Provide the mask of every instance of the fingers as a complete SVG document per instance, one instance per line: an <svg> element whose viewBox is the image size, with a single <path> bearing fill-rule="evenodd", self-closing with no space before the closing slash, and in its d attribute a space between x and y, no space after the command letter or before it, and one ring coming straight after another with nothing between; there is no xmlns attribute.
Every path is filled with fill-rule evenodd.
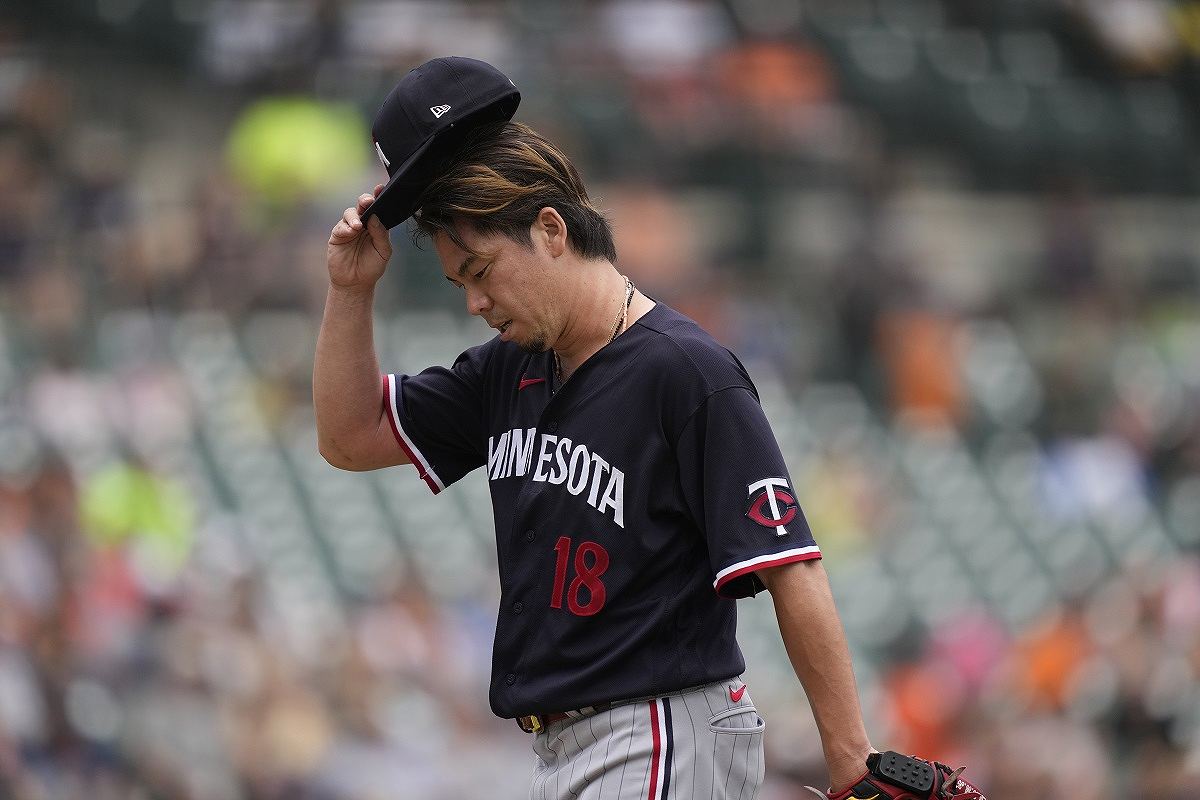
<svg viewBox="0 0 1200 800"><path fill-rule="evenodd" d="M390 254L391 250L391 244L387 229L382 223L378 217L373 215L368 219L367 228L374 247L380 254Z"/></svg>
<svg viewBox="0 0 1200 800"><path fill-rule="evenodd" d="M344 244L348 242L358 235L344 221L340 222L332 229L329 241L330 244Z"/></svg>
<svg viewBox="0 0 1200 800"><path fill-rule="evenodd" d="M343 212L342 219L332 230L330 238L331 243L345 243L362 233L364 226L361 215L374 201L383 190L385 184L377 184L372 193L363 193L358 198L355 206L347 209ZM386 228L373 216L369 221L374 220L374 225L368 226L373 240L377 246L383 241L388 241ZM381 231L383 240L378 239Z"/></svg>
<svg viewBox="0 0 1200 800"><path fill-rule="evenodd" d="M335 225L331 233L330 243L343 243L352 239L361 233L363 225L356 208L346 208L343 214L342 220Z"/></svg>

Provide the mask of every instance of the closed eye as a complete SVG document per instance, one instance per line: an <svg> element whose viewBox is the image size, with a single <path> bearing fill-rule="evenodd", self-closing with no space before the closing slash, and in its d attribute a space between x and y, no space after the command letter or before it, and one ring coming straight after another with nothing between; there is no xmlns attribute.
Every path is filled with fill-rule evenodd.
<svg viewBox="0 0 1200 800"><path fill-rule="evenodd" d="M490 261L484 268L474 275L475 280L481 280L487 272L491 265Z"/></svg>

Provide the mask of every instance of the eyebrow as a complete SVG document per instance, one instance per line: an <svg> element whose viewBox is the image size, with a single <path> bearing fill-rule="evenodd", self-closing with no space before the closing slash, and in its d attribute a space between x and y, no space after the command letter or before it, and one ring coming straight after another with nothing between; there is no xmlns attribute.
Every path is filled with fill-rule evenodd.
<svg viewBox="0 0 1200 800"><path fill-rule="evenodd" d="M466 272L469 267L476 259L476 255L469 255L461 264L457 271L457 275L461 278L465 276Z"/></svg>

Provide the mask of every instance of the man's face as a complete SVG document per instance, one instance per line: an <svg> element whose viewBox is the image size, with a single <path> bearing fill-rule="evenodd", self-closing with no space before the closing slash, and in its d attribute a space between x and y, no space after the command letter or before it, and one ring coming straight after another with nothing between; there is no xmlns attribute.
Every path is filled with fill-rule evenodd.
<svg viewBox="0 0 1200 800"><path fill-rule="evenodd" d="M502 235L483 236L468 226L459 224L458 231L464 243L483 256L477 256L459 247L444 234L435 235L434 243L445 277L464 291L468 312L482 318L492 327L500 331L502 340L511 341L529 352L542 352L552 345L561 328L555 297L556 288L551 256L535 235L533 246L523 246Z"/></svg>

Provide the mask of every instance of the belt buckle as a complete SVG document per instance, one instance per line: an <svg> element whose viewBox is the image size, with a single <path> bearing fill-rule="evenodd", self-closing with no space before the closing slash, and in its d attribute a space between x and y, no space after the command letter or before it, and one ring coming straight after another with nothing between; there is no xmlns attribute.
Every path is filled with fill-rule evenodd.
<svg viewBox="0 0 1200 800"><path fill-rule="evenodd" d="M539 733L543 728L540 715L528 715L530 716L518 717L516 721L519 727L527 733Z"/></svg>

